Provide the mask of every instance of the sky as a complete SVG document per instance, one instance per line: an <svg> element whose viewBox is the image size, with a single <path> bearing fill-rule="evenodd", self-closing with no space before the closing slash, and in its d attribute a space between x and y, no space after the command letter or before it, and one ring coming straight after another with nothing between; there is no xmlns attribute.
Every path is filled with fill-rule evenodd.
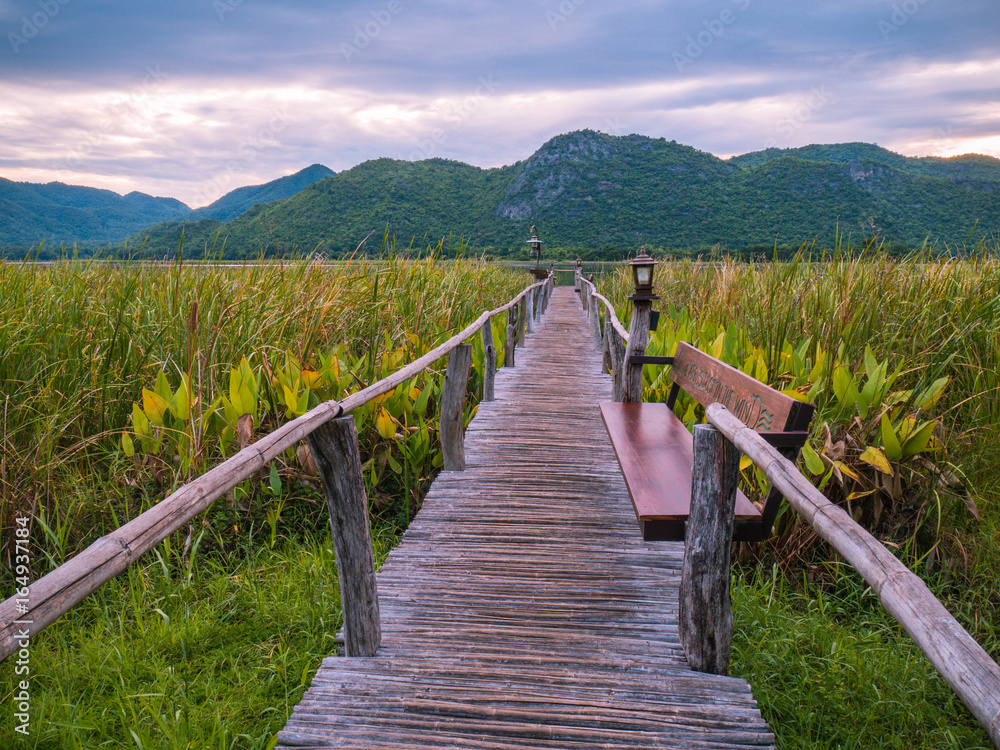
<svg viewBox="0 0 1000 750"><path fill-rule="evenodd" d="M863 141L914 157L977 153L1000 157L1000 3L996 0L573 0L408 0L271 2L263 0L0 0L0 177L23 182L58 182L178 198L193 208L208 204L234 188L269 181L319 162L338 172L380 156L408 160L442 157L488 168L522 161L557 134L588 128L615 135L637 134L674 140L724 158L765 148Z"/></svg>

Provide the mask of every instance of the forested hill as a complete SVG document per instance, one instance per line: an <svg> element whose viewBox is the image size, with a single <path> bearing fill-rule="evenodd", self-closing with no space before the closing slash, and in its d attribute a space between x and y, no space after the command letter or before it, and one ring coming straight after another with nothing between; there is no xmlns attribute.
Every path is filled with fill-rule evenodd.
<svg viewBox="0 0 1000 750"><path fill-rule="evenodd" d="M875 234L889 241L916 247L929 237L936 247L961 244L1000 229L1000 160L973 155L950 158L907 158L870 144L839 144L757 152L725 160L672 141L634 135L619 137L580 130L553 138L525 161L501 168L484 169L438 158L413 163L379 158L318 182L285 200L257 206L230 222L167 223L132 237L132 248L145 241L152 254L165 255L176 249L182 227L187 248L210 246L230 257L258 254L263 249L307 252L318 250L334 256L354 251L370 233L369 247L376 251L386 227L401 246L460 239L500 255L524 245L530 223L540 226L545 246L628 251L643 243L658 248L693 248L718 245L730 248L811 242L830 247L838 229L858 243Z"/></svg>
<svg viewBox="0 0 1000 750"><path fill-rule="evenodd" d="M294 174L262 184L237 188L206 207L194 210L176 199L157 197L135 192L123 196L108 190L58 183L39 184L16 182L0 178L0 258L4 245L11 250L10 255L21 257L28 247L44 241L49 245L48 252L54 252L62 245L82 244L90 247L120 242L130 235L159 222L181 220L230 220L257 204L288 198L312 182L336 174L325 166L315 164Z"/></svg>

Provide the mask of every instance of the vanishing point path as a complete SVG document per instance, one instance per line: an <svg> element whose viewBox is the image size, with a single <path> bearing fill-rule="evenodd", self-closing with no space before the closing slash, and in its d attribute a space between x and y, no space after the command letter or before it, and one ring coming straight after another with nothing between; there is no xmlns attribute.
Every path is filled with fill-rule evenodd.
<svg viewBox="0 0 1000 750"><path fill-rule="evenodd" d="M466 434L466 471L440 473L400 545L389 556L377 575L383 640L376 658L326 658L278 739L278 748L367 748L374 750L421 748L719 748L771 747L774 741L744 680L692 672L686 664L677 633L677 605L683 544L642 541L626 487L599 415L598 402L611 400L611 378L604 374L579 301L572 287L556 287L550 306L517 354L516 367L497 370L496 401L482 403Z"/></svg>

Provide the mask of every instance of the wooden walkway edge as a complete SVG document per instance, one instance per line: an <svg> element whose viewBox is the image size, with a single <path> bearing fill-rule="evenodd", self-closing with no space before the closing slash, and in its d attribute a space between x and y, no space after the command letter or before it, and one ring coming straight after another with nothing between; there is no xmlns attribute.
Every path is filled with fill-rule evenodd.
<svg viewBox="0 0 1000 750"><path fill-rule="evenodd" d="M677 596L683 552L682 544L642 541L623 480L600 418L597 402L611 399L611 378L601 373L601 356L590 339L587 319L572 287L557 287L548 311L517 354L516 367L498 370L495 402L483 402L466 435L466 472L441 472L417 517L377 574L383 643L375 658L325 658L310 687L278 737L278 748L471 748L740 748L773 746L774 740L744 680L692 672L685 662L677 635Z"/></svg>

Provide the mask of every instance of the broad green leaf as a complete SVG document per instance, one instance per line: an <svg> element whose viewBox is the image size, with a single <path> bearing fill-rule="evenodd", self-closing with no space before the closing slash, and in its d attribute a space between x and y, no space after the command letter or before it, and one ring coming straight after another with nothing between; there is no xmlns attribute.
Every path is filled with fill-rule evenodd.
<svg viewBox="0 0 1000 750"><path fill-rule="evenodd" d="M808 442L806 442L801 449L801 453L805 462L807 470L815 476L822 475L826 469L824 462Z"/></svg>
<svg viewBox="0 0 1000 750"><path fill-rule="evenodd" d="M393 472L398 475L403 474L403 468L396 459L392 455L391 451L387 451L386 455L388 464Z"/></svg>
<svg viewBox="0 0 1000 750"><path fill-rule="evenodd" d="M927 450L933 436L934 429L937 424L936 420L926 422L917 429L906 439L901 448L903 457L908 457Z"/></svg>
<svg viewBox="0 0 1000 750"><path fill-rule="evenodd" d="M270 467L269 485L273 493L276 495L280 494L282 487L282 481L276 463L272 461Z"/></svg>
<svg viewBox="0 0 1000 750"><path fill-rule="evenodd" d="M380 435L384 438L389 439L393 439L396 433L395 424L385 408L380 408L379 412L376 418L376 427Z"/></svg>
<svg viewBox="0 0 1000 750"><path fill-rule="evenodd" d="M171 388L164 372L160 370L157 375L153 391L165 401L169 402L173 395Z"/></svg>
<svg viewBox="0 0 1000 750"><path fill-rule="evenodd" d="M142 389L143 405L143 410L151 423L157 426L163 426L164 415L168 407L168 402L158 394L145 388Z"/></svg>
<svg viewBox="0 0 1000 750"><path fill-rule="evenodd" d="M873 446L869 446L861 453L860 460L869 464L890 477L893 473L892 468L885 456L879 449Z"/></svg>
<svg viewBox="0 0 1000 750"><path fill-rule="evenodd" d="M924 409L929 408L937 402L943 394L945 388L950 381L950 377L943 377L935 381L916 398L916 404L918 408Z"/></svg>
<svg viewBox="0 0 1000 750"><path fill-rule="evenodd" d="M752 459L745 454L741 456L740 461L739 469L741 472L753 465Z"/></svg>
<svg viewBox="0 0 1000 750"><path fill-rule="evenodd" d="M181 420L186 421L190 418L190 413L192 398L190 384L186 374L182 374L182 380L181 384L173 395L170 406L173 414Z"/></svg>
<svg viewBox="0 0 1000 750"><path fill-rule="evenodd" d="M121 438L121 443L123 451L128 457L133 457L135 454L135 449L133 441L127 432L123 432Z"/></svg>
<svg viewBox="0 0 1000 750"><path fill-rule="evenodd" d="M296 394L287 385L282 385L282 392L283 400L289 416L298 416L297 408L298 400Z"/></svg>
<svg viewBox="0 0 1000 750"><path fill-rule="evenodd" d="M883 446L885 450L885 454L890 461L899 461L902 457L902 448L900 444L895 431L889 419L887 414L883 413L881 417L881 431Z"/></svg>
<svg viewBox="0 0 1000 750"><path fill-rule="evenodd" d="M858 393L853 377L846 366L840 365L833 371L833 388L835 397L840 403L842 408L849 410L853 409L857 401Z"/></svg>
<svg viewBox="0 0 1000 750"><path fill-rule="evenodd" d="M142 409L135 403L133 403L132 412L132 418L134 431L141 437L152 437L152 430L148 419Z"/></svg>

